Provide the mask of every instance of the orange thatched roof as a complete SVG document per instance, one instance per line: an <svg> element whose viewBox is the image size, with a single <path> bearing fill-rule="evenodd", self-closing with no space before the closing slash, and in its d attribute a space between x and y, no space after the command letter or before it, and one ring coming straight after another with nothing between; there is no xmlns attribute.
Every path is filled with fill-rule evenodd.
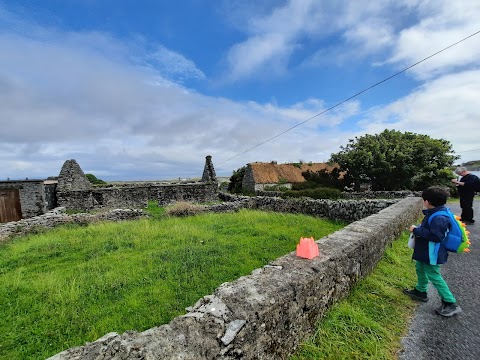
<svg viewBox="0 0 480 360"><path fill-rule="evenodd" d="M255 183L260 184L280 183L281 181L289 183L298 183L306 181L302 175L302 172L310 171L315 172L325 169L331 170L335 167L325 164L327 163L314 163L308 164L304 163L299 165L287 164L263 163L250 163Z"/></svg>

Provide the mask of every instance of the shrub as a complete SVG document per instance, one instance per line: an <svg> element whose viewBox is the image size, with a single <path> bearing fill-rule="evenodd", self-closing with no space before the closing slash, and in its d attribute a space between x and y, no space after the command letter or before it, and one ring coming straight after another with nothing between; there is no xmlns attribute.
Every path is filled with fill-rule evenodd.
<svg viewBox="0 0 480 360"><path fill-rule="evenodd" d="M204 206L191 203L183 201L179 201L181 202L177 202L174 204L169 206L165 208L167 216L168 215L175 216L188 216L197 214L204 211L205 207Z"/></svg>
<svg viewBox="0 0 480 360"><path fill-rule="evenodd" d="M306 182L294 183L292 185L292 190L300 190L311 189L319 187L319 184L309 181L304 181Z"/></svg>
<svg viewBox="0 0 480 360"><path fill-rule="evenodd" d="M268 185L264 187L264 191L287 191L289 188L285 186L279 185Z"/></svg>
<svg viewBox="0 0 480 360"><path fill-rule="evenodd" d="M85 174L86 178L90 181L89 182L95 185L103 185L107 184L106 182L102 180L97 178L95 175L91 174Z"/></svg>
<svg viewBox="0 0 480 360"><path fill-rule="evenodd" d="M247 167L245 166L241 168L240 168L235 171L233 171L233 175L230 178L230 182L229 182L227 190L232 193L242 193L242 186L243 178L245 174Z"/></svg>

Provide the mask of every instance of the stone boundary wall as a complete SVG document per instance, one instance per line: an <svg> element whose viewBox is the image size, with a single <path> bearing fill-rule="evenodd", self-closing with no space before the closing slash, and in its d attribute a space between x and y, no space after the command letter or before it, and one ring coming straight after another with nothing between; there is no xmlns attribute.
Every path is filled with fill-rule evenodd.
<svg viewBox="0 0 480 360"><path fill-rule="evenodd" d="M58 191L57 194L58 205L69 210L87 211L118 208L146 208L149 200L157 201L160 207L175 201L206 202L218 200L217 193L218 184L215 182L197 182L199 183L180 184L144 185L136 185L125 187L94 188L85 190Z"/></svg>
<svg viewBox="0 0 480 360"><path fill-rule="evenodd" d="M228 207L231 202L232 210L241 208L245 208L304 214L336 220L351 222L361 219L376 213L385 208L401 200L398 199L384 200L356 200L300 199L298 198L286 199L274 197L259 197L239 196L226 193L219 193L219 198L226 202L217 208Z"/></svg>
<svg viewBox="0 0 480 360"><path fill-rule="evenodd" d="M230 212L237 211L243 208L281 212L300 213L342 221L351 222L375 213L391 205L397 201L383 201L373 200L369 201L353 200L340 202L329 200L304 200L294 199L286 200L279 198L238 196L222 193L219 197L225 202L217 204L203 206L201 211L212 212ZM118 221L123 220L130 220L149 215L140 209L116 209L96 214L79 213L67 216L65 207L58 207L44 214L15 222L0 224L0 243L13 236L25 235L42 227L50 228L67 223L87 223L104 220ZM76 191L75 195L81 197L85 195L83 191Z"/></svg>
<svg viewBox="0 0 480 360"><path fill-rule="evenodd" d="M26 219L22 219L18 221L5 223L0 225L0 243L5 242L9 239L14 236L26 235L42 228L50 228L69 223L86 224L101 221L112 221L131 220L149 216L142 209L116 209L97 214L84 214L86 213L67 215L64 207L58 207L44 214Z"/></svg>
<svg viewBox="0 0 480 360"><path fill-rule="evenodd" d="M354 192L343 192L342 195L347 199L395 199L409 197L421 197L421 191L410 191L406 190L404 191L376 191Z"/></svg>
<svg viewBox="0 0 480 360"><path fill-rule="evenodd" d="M330 306L346 296L357 281L371 272L383 255L385 250L410 224L415 223L421 213L422 203L419 198L410 197L400 201L376 214L350 224L341 230L317 241L321 255L311 260L299 258L292 252L253 272L232 282L222 284L210 295L204 297L188 310L187 314L174 319L168 324L140 332L130 331L123 334L110 333L94 342L64 351L48 359L51 360L98 359L170 359L174 360L229 359L270 359L274 360L285 359L296 349L299 344L313 334L316 322L322 318Z"/></svg>
<svg viewBox="0 0 480 360"><path fill-rule="evenodd" d="M399 199L411 196L421 197L421 192L410 191L406 190L407 191L375 191L353 192L342 192L342 196L346 199ZM284 193L281 191L265 191L257 190L256 193L257 196L274 197L281 197Z"/></svg>

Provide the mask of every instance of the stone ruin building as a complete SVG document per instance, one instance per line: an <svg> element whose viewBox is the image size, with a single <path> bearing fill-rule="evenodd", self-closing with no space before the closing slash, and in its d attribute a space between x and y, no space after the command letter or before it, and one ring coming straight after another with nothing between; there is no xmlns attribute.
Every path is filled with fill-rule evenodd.
<svg viewBox="0 0 480 360"><path fill-rule="evenodd" d="M178 184L169 184L157 182L147 183L134 183L123 186L96 187L91 184L85 175L77 161L73 159L65 161L58 177L41 180L9 180L0 182L0 223L15 221L40 215L59 206L64 207L68 210L85 211L124 208L145 208L149 201L155 201L161 206L177 201L207 202L217 200L218 185L211 155L207 156L201 181Z"/></svg>

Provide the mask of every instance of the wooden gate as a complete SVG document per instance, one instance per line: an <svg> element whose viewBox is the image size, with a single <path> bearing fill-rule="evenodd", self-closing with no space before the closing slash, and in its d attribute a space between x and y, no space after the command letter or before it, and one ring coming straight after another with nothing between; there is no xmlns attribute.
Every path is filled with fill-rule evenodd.
<svg viewBox="0 0 480 360"><path fill-rule="evenodd" d="M0 190L0 223L3 223L13 221L19 221L22 217L19 193L19 189L9 189L7 190Z"/></svg>

